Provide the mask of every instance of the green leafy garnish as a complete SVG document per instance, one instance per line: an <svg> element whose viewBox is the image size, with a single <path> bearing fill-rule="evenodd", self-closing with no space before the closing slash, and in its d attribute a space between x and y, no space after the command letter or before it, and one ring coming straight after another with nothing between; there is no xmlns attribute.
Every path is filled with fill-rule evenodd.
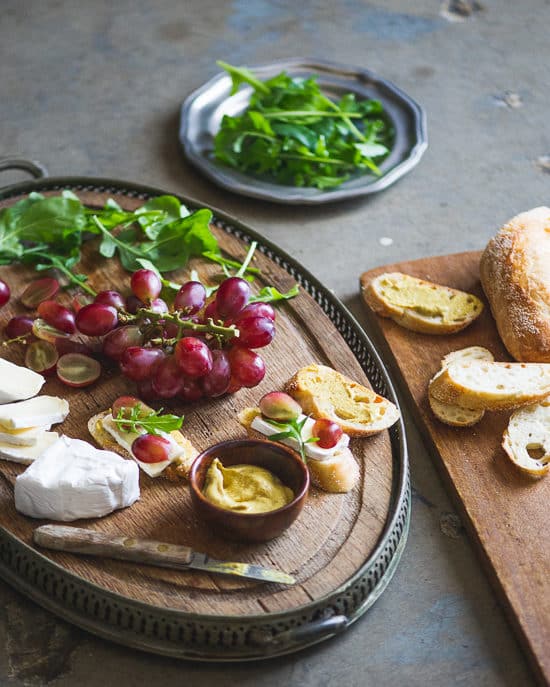
<svg viewBox="0 0 550 687"><path fill-rule="evenodd" d="M277 421L270 418L264 418L268 423L282 430L281 431L267 436L269 440L278 441L289 438L294 439L298 444L298 449L303 461L306 462L305 447L306 443L313 443L318 441L318 437L311 437L308 439L304 440L302 436L302 431L308 417L304 417L302 420L294 419L284 422Z"/></svg>
<svg viewBox="0 0 550 687"><path fill-rule="evenodd" d="M248 303L263 302L267 303L290 299L298 295L299 291L299 287L297 283L285 293L281 293L279 290L272 286L263 287L256 296L251 296Z"/></svg>
<svg viewBox="0 0 550 687"><path fill-rule="evenodd" d="M185 417L168 414L162 415L162 408L157 411L151 410L150 413L144 414L141 404L137 404L130 408L121 408L113 420L122 431L129 432L139 432L143 429L150 434L158 435L180 429ZM130 413L126 413L129 409Z"/></svg>
<svg viewBox="0 0 550 687"><path fill-rule="evenodd" d="M214 141L214 156L221 162L247 173L269 176L279 183L297 186L313 186L320 189L336 187L353 175L371 173L379 176L381 172L374 160L382 160L389 154L394 138L394 131L390 120L379 101L370 99L357 101L354 94L348 93L335 102L322 93L315 78L293 78L283 72L264 82L260 81L247 69L217 62L232 78L232 94L244 83L251 86L253 90L248 107L242 115L234 116L225 115Z"/></svg>

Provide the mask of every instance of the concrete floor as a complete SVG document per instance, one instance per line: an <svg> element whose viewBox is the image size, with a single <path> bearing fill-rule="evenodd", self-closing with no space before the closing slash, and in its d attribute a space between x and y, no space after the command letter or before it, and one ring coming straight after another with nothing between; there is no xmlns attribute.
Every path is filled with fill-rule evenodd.
<svg viewBox="0 0 550 687"><path fill-rule="evenodd" d="M55 175L85 175L129 179L191 196L242 219L285 248L337 294L364 323L357 285L358 275L370 267L407 258L481 248L501 223L518 212L548 202L550 141L548 121L550 1L546 0L483 0L483 8L461 21L450 21L437 0L305 2L257 0L156 0L65 2L58 0L2 0L0 26L1 102L0 153L39 159ZM317 648L276 661L228 667L190 664L139 653L98 639L55 619L1 583L0 593L0 685L102 686L151 684L200 686L249 685L376 685L510 687L535 684L532 675L467 538L459 530L453 539L443 534L439 522L452 508L415 429L409 424L414 500L410 537L402 562L388 589L366 616L344 635ZM185 96L217 72L216 59L251 65L289 56L311 56L364 66L395 82L427 107L431 147L416 170L378 197L317 208L282 207L229 194L203 179L183 160L177 139L178 109ZM380 237L393 238L392 245L381 245ZM5 183L21 177L3 174Z"/></svg>

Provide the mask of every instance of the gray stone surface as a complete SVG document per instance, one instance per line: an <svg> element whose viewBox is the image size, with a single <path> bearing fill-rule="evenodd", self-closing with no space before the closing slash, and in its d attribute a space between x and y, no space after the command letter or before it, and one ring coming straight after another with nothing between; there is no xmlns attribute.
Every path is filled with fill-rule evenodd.
<svg viewBox="0 0 550 687"><path fill-rule="evenodd" d="M453 21L436 0L321 1L215 0L123 0L113 1L3 0L0 7L0 153L40 159L53 174L104 176L146 183L198 198L249 223L299 259L365 321L357 294L357 276L369 267L406 258L481 248L499 224L517 212L549 202L550 177L543 166L550 153L550 129L548 125L550 3L546 0L483 0L483 8L461 21ZM408 422L415 500L410 537L401 565L386 592L365 617L341 637L294 656L263 663L228 667L188 664L144 654L104 642L59 621L1 583L0 594L0 684L11 685L95 686L156 684L171 685L375 685L460 685L494 687L534 684L531 672L469 543L451 516L453 510L415 429ZM319 208L281 207L230 195L201 178L182 158L177 140L178 108L183 98L217 71L215 59L250 65L288 56L311 56L365 66L395 82L425 106L428 112L430 147L418 169L375 198ZM382 237L394 239L391 245L381 245Z"/></svg>

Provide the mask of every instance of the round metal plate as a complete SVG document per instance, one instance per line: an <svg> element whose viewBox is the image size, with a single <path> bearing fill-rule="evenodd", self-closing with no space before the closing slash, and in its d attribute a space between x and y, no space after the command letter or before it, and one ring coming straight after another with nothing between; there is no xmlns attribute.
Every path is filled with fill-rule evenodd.
<svg viewBox="0 0 550 687"><path fill-rule="evenodd" d="M285 186L257 177L250 176L217 162L212 155L214 137L225 114L233 116L241 113L246 109L252 90L249 86L243 87L231 97L231 79L227 73L219 74L189 96L182 105L179 136L187 157L197 168L218 185L240 194L286 204L319 204L374 193L385 189L413 168L419 161L428 146L426 116L422 107L400 89L387 80L378 77L368 70L322 61L290 59L250 68L256 76L262 80L271 78L283 70L292 77L308 77L315 74L323 92L334 99L351 92L361 99L378 99L391 119L395 130L395 142L390 154L380 165L382 177L367 174L359 175L332 189L321 190L316 188Z"/></svg>

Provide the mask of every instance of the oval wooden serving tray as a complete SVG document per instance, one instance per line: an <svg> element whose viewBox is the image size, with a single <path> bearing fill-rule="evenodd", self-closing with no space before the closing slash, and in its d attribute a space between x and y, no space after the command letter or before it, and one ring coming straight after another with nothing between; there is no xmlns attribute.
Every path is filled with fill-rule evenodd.
<svg viewBox="0 0 550 687"><path fill-rule="evenodd" d="M36 521L19 514L13 505L13 482L25 467L6 462L0 463L0 575L40 603L68 619L103 636L136 647L173 656L214 660L250 659L288 652L312 644L349 625L372 604L390 579L405 542L409 515L408 469L402 423L387 432L351 444L361 469L360 483L350 494L334 495L312 489L300 518L280 537L262 546L227 542L196 517L186 485L140 474L141 498L135 505L100 519L74 523L96 530L183 544L222 560L253 562L294 574L298 583L291 587L206 574L199 571L184 572L36 549L32 544L33 529L46 521ZM280 388L296 369L313 361L329 365L366 384L368 378L376 391L396 401L390 382L370 342L343 306L296 262L247 228L215 211L213 229L225 254L241 261L251 240L259 240L255 263L263 271L254 288L269 284L286 291L297 281L303 286L298 297L278 308L276 339L264 352L267 366L266 377L260 386L218 399L186 405L170 403L163 406L185 415L184 432L199 450L219 441L246 435L236 418L239 409L255 404L266 391ZM50 378L41 392L68 398L71 414L57 429L72 437L93 441L86 430L89 417L109 407L117 395L132 392L131 383L111 367L92 388L70 389ZM101 206L109 196L129 210L162 191L109 181L70 178L27 183L8 188L0 196L3 206L34 189L47 193L70 187L89 206ZM95 290L114 288L127 292L130 278L116 259L101 259L93 243L85 248L82 266ZM35 273L18 265L0 269L16 296ZM198 260L193 265L205 281L218 267ZM14 297L2 312L3 320L22 310ZM4 354L21 363L22 350L10 351ZM184 280L185 270L173 278ZM182 198L190 208L196 205Z"/></svg>

